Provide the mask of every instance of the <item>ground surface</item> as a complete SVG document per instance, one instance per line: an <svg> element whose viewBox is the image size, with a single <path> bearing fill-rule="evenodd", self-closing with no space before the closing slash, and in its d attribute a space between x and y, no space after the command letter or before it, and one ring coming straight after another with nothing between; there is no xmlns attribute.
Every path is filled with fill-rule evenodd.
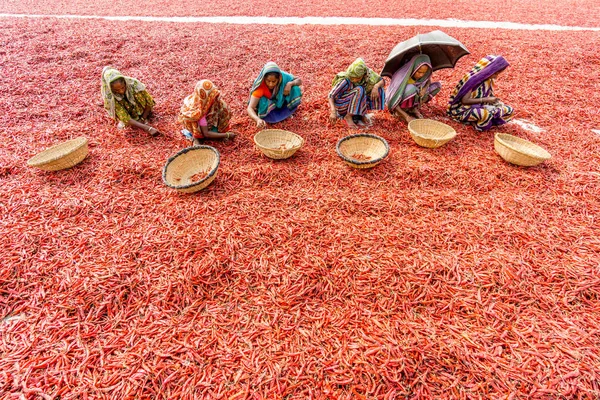
<svg viewBox="0 0 600 400"><path fill-rule="evenodd" d="M249 26L0 18L0 261L0 398L295 398L597 398L600 394L600 280L599 255L600 136L591 130L600 128L600 64L598 32L544 32L462 29L443 29L467 45L472 52L455 69L437 72L444 89L424 113L451 125L460 133L454 141L435 151L416 146L403 125L385 113L376 113L373 133L388 139L391 155L370 172L349 169L335 154L336 141L350 132L341 125L328 126L326 97L333 75L360 55L377 71L394 44L430 28L416 27ZM479 134L444 117L445 103L455 82L485 54L503 54L512 64L498 82L497 93L524 118L544 130L536 133L511 124L501 130L542 144L553 156L550 161L528 170L506 164L493 150L493 133ZM213 79L234 111L233 128L241 134L234 142L208 142L222 152L218 178L206 191L181 196L163 185L160 171L167 158L185 146L175 119L182 99L202 77ZM276 162L262 157L252 145L255 128L244 111L250 83L269 59L304 80L305 97L296 117L279 126L302 134L307 143L292 159ZM341 3L320 8L301 2L264 8L216 3L212 9L185 9L155 1L145 9L86 2L75 4L0 1L0 12L145 15L289 15L364 16L371 7ZM590 26L600 26L596 1L512 2L510 8L475 10L464 2L436 2L422 10L405 12L389 5L375 6L370 16L477 19ZM157 101L155 125L166 134L153 139L138 131L118 130L107 118L99 96L100 70L109 64L145 83ZM90 156L79 166L56 174L26 168L26 159L50 145L82 134L90 139Z"/></svg>

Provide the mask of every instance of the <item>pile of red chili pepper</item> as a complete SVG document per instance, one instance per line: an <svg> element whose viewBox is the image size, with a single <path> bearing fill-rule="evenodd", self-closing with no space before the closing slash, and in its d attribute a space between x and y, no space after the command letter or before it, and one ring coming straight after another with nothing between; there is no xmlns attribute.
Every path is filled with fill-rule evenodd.
<svg viewBox="0 0 600 400"><path fill-rule="evenodd" d="M356 160L361 161L367 161L371 159L371 157L363 154L361 153L356 153L351 156L351 157Z"/></svg>
<svg viewBox="0 0 600 400"><path fill-rule="evenodd" d="M208 176L209 172L205 171L201 171L191 176L190 181L193 182L197 182L202 180Z"/></svg>
<svg viewBox="0 0 600 400"><path fill-rule="evenodd" d="M600 32L573 32L443 29L467 45L473 54L460 60L456 69L434 72L444 89L422 113L453 126L460 135L435 151L416 146L404 125L385 112L377 113L369 132L387 139L391 154L373 170L349 168L334 152L338 139L352 133L341 123L330 127L327 97L332 77L360 55L376 71L396 43L424 30L420 27L259 26L0 18L0 231L0 397L29 399L164 398L248 399L593 398L600 397L600 137L590 129L600 129L600 58L594 45ZM232 129L240 134L232 141L207 141L222 154L217 180L201 192L184 195L163 185L160 172L168 157L189 144L181 137L176 118L183 99L203 77L212 79L233 111ZM251 82L269 59L304 81L304 99L295 117L276 126L300 134L307 142L293 157L280 161L264 158L252 143L256 128L245 112ZM512 65L497 79L495 92L523 118L544 129L536 133L512 124L490 133L478 133L445 117L445 101L462 74L488 53L503 55ZM100 97L100 72L108 64L144 82L157 102L154 124L165 136L154 137L131 129L119 130L107 116ZM51 173L28 168L25 160L48 146L83 134L89 139L89 158L72 169ZM535 168L508 165L493 151L493 133L502 130L544 146L554 158Z"/></svg>

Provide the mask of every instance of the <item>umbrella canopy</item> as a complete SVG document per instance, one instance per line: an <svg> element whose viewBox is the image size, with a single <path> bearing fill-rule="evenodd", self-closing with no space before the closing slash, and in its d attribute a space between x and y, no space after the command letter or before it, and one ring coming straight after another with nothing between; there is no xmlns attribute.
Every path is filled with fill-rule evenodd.
<svg viewBox="0 0 600 400"><path fill-rule="evenodd" d="M454 38L441 31L437 30L426 34L420 34L406 41L400 43L393 48L387 59L381 75L390 77L415 55L420 53L428 55L431 61L433 70L448 68L453 68L458 60L462 57L470 53L464 45Z"/></svg>

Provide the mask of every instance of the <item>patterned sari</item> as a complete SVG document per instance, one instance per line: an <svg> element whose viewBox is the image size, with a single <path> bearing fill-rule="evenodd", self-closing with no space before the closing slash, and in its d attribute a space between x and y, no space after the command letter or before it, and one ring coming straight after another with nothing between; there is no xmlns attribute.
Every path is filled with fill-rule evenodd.
<svg viewBox="0 0 600 400"><path fill-rule="evenodd" d="M439 93L442 85L438 82L431 82L432 68L431 62L429 56L422 54L414 56L411 60L400 68L393 76L390 84L386 92L388 110L391 112L398 106L402 109L411 109L428 102ZM429 68L427 73L422 77L416 80L413 77L414 73L422 66L426 66Z"/></svg>
<svg viewBox="0 0 600 400"><path fill-rule="evenodd" d="M292 86L289 95L283 95L285 86L296 78L292 75L282 70L273 62L268 62L262 69L254 82L250 91L250 98L252 97L252 93L260 87L265 77L269 73L277 73L280 77L279 82L273 90L270 99L263 95L259 100L257 114L260 118L269 123L277 123L289 117L295 112L301 101L302 93L299 86Z"/></svg>
<svg viewBox="0 0 600 400"><path fill-rule="evenodd" d="M385 103L385 93L381 86L378 90L379 96L373 101L370 95L374 87L382 78L372 70L368 68L362 59L358 58L350 65L346 71L337 74L332 81L332 88L328 96L334 100L335 108L338 115L342 117L348 114L362 116L366 115L369 110L383 110ZM350 78L363 78L357 84L351 82Z"/></svg>
<svg viewBox="0 0 600 400"><path fill-rule="evenodd" d="M477 131L486 131L495 126L502 125L512 119L514 111L513 108L500 102L493 104L478 104L466 105L462 103L462 98L469 93L475 99L494 96L494 82L491 76L498 72L503 71L510 64L501 56L488 55L480 60L459 82L451 95L447 112L450 117L459 122L473 125Z"/></svg>
<svg viewBox="0 0 600 400"><path fill-rule="evenodd" d="M209 80L201 80L196 85L193 93L185 98L178 117L178 121L182 124L184 128L191 132L194 138L202 138L204 137L198 123L202 118L206 119L208 129L223 133L227 132L229 128L229 122L231 118L231 112L229 107L221 97L220 92L216 86Z"/></svg>
<svg viewBox="0 0 600 400"><path fill-rule="evenodd" d="M101 80L101 92L104 102L104 106L110 117L125 124L129 123L130 119L139 120L147 106L153 107L155 103L153 99L147 91L145 85L136 79L122 75L119 71L108 66L103 68ZM113 93L110 84L115 81L122 78L125 82L126 86L126 91L124 96Z"/></svg>

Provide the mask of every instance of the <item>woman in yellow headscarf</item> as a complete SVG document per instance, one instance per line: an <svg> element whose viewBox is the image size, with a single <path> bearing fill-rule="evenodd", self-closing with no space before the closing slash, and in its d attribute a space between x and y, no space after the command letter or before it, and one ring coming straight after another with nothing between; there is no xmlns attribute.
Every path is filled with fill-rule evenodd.
<svg viewBox="0 0 600 400"><path fill-rule="evenodd" d="M200 145L200 139L219 139L234 138L236 134L228 131L231 117L231 113L230 109L223 99L219 90L210 80L200 80L196 85L193 93L185 98L183 102L178 119L185 129L192 134L193 145Z"/></svg>
<svg viewBox="0 0 600 400"><path fill-rule="evenodd" d="M332 88L329 94L328 99L330 107L330 120L333 125L339 118L343 118L349 127L354 128L358 128L357 124L362 126L370 124L366 117L368 110L383 110L385 103L385 93L383 89L384 82L382 78L372 70L367 67L363 59L358 58L350 65L346 71L337 74L332 83Z"/></svg>
<svg viewBox="0 0 600 400"><path fill-rule="evenodd" d="M157 129L147 124L147 120L155 104L153 98L147 91L145 85L135 78L127 77L114 68L107 66L102 70L101 85L101 92L104 102L104 106L110 117L119 122L118 127L132 126L143 130L149 133L153 136L160 134Z"/></svg>

